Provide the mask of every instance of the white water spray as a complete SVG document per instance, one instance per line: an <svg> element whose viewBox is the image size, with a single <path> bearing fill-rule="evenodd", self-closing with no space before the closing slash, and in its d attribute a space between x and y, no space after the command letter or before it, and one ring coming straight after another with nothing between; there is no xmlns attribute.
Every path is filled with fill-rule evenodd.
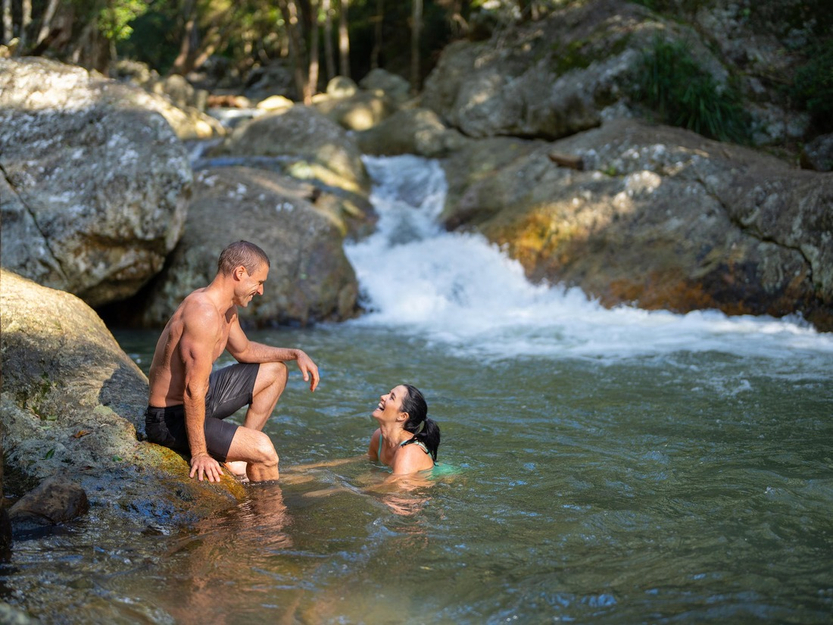
<svg viewBox="0 0 833 625"><path fill-rule="evenodd" d="M607 309L588 299L580 290L530 284L520 266L480 235L445 232L437 223L447 189L444 173L438 163L413 156L364 159L375 184L371 199L380 217L376 233L361 242L346 246L347 255L355 268L369 313L354 323L386 326L448 344L455 352L468 355L618 358L688 351L714 351L742 355L787 358L800 354L833 358L833 335L818 333L800 320L778 320L768 317L729 317L717 311L697 311L682 316L662 311L647 311L625 306Z"/></svg>

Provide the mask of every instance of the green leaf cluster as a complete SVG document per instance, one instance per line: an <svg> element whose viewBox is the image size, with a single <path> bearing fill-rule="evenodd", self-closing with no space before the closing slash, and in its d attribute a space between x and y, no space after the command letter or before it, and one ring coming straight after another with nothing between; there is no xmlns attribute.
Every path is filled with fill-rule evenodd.
<svg viewBox="0 0 833 625"><path fill-rule="evenodd" d="M750 126L749 117L743 107L740 95L730 86L722 86L706 71L699 66L682 42L670 42L657 37L650 48L644 51L634 70L635 76L630 93L631 99L655 112L663 123L686 128L710 138L741 143L750 143Z"/></svg>
<svg viewBox="0 0 833 625"><path fill-rule="evenodd" d="M119 41L128 39L133 31L130 23L148 11L148 3L143 0L114 0L100 10L97 21L99 30L108 40Z"/></svg>

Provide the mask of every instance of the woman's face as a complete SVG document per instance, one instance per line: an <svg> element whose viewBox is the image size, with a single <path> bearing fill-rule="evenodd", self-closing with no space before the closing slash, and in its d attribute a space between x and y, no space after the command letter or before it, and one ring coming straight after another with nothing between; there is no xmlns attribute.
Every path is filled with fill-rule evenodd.
<svg viewBox="0 0 833 625"><path fill-rule="evenodd" d="M373 411L372 416L378 420L388 422L396 421L402 412L402 400L407 394L407 388L403 385L399 385L387 393L381 396L377 408Z"/></svg>

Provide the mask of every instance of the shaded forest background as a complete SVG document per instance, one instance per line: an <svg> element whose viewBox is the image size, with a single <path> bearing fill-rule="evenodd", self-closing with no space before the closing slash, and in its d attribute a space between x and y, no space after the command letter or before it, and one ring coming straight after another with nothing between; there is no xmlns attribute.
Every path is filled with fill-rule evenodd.
<svg viewBox="0 0 833 625"><path fill-rule="evenodd" d="M358 79L377 66L407 78L416 94L446 45L458 39L488 39L520 22L538 20L565 6L579 4L581 0L37 0L2 0L2 54L9 56L46 56L114 76L119 60L140 61L163 75L180 74L195 82L208 79L214 91L225 89L232 93L259 78L267 67L283 66L293 76L296 100L308 101L336 75ZM765 2L739 1L743 13L757 31L777 37L789 52L799 57L798 70L784 76L775 72L768 78L791 100L792 108L811 112L818 131L833 131L833 15L828 0L773 0ZM640 5L692 24L695 11L718 1L670 0L637 0Z"/></svg>

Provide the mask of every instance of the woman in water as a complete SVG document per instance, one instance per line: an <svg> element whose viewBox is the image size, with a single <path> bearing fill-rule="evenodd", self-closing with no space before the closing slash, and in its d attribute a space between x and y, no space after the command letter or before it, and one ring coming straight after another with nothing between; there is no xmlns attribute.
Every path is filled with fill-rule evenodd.
<svg viewBox="0 0 833 625"><path fill-rule="evenodd" d="M394 475L403 475L430 469L434 466L440 441L440 430L436 422L427 417L427 404L421 392L412 385L398 385L388 393L381 396L379 404L372 414L379 424L379 428L373 433L368 450L369 458L391 467Z"/></svg>

